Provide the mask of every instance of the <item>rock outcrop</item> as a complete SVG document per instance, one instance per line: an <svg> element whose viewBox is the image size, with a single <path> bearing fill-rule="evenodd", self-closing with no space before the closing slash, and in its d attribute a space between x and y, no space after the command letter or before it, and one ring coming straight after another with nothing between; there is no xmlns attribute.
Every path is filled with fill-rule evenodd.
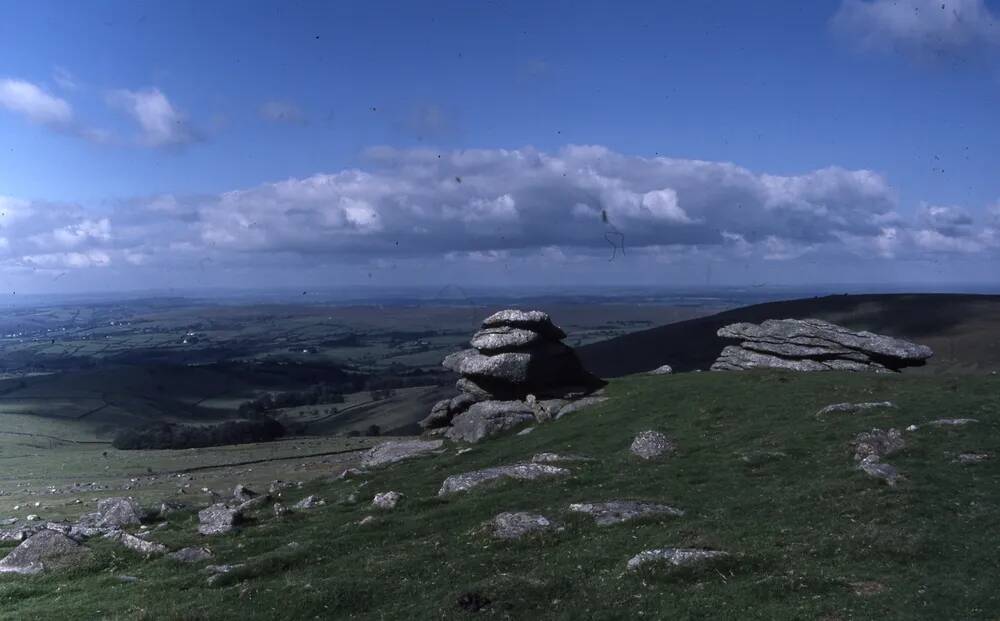
<svg viewBox="0 0 1000 621"><path fill-rule="evenodd" d="M204 535L215 535L227 533L233 530L239 523L242 518L242 513L239 509L223 504L219 503L210 506L198 512L199 523L198 532Z"/></svg>
<svg viewBox="0 0 1000 621"><path fill-rule="evenodd" d="M636 435L630 447L630 452L638 457L647 460L651 460L660 458L674 451L676 446L664 435L660 432L652 430L647 430Z"/></svg>
<svg viewBox="0 0 1000 621"><path fill-rule="evenodd" d="M731 324L718 330L717 335L724 338L740 339L739 345L726 346L710 370L717 371L747 370L757 368L776 368L800 371L816 371L837 370L891 372L909 366L920 366L933 355L930 348L904 340L864 331L857 332L819 319L781 319L767 320L760 324L742 323Z"/></svg>
<svg viewBox="0 0 1000 621"><path fill-rule="evenodd" d="M509 309L491 315L482 322L482 329L475 333L470 342L472 348L450 354L443 361L443 366L461 375L456 385L458 396L438 402L420 425L429 430L446 428L445 434L449 439L473 442L529 424L559 418L563 411L572 411L574 404L581 399L581 407L598 402L594 399L582 404L582 399L606 383L584 370L573 349L561 342L566 335L544 312Z"/></svg>

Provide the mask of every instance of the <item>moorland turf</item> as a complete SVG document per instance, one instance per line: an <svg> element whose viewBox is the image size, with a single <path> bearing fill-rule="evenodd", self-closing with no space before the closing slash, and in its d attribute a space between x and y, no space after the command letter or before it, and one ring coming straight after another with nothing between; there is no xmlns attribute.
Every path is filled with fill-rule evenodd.
<svg viewBox="0 0 1000 621"><path fill-rule="evenodd" d="M186 565L163 558L146 560L105 540L88 543L97 551L91 564L71 572L29 577L0 576L0 619L228 619L319 618L412 619L481 617L527 619L813 619L987 619L1000 617L1000 559L995 527L1000 510L1000 377L946 376L925 377L755 372L626 377L608 385L609 401L538 428L531 434L490 440L459 456L451 446L446 454L401 463L353 480L317 483L285 493L285 505L311 493L325 497L328 505L277 519L268 511L233 535L208 538L197 535L195 512L177 513L154 537L172 548L207 543L216 553L211 563L245 563L210 586L202 564ZM566 479L508 483L440 498L436 494L446 475L525 460L541 451L588 455L596 461L567 463L574 475ZM855 434L873 427L901 429L942 417L979 419L964 427L925 427L905 433L906 449L888 459L907 478L894 489L855 470L849 443ZM614 499L658 500L687 511L684 517L653 518L605 528L567 510L568 503ZM704 547L731 552L728 561L680 571L658 568L626 573L626 561L641 550L667 546ZM541 512L565 529L515 542L494 542L475 530L502 510ZM677 452L661 462L641 462L627 452L633 435L645 429L661 430L677 443ZM816 417L819 408L835 402L894 400L898 408ZM405 494L395 511L375 511L370 506L372 495L389 489ZM954 462L962 452L987 452L994 458L973 466ZM368 514L376 520L357 525Z"/></svg>

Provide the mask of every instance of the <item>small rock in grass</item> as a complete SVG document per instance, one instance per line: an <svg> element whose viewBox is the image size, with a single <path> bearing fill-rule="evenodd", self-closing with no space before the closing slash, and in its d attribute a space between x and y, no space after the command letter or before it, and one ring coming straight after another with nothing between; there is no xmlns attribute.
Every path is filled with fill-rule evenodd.
<svg viewBox="0 0 1000 621"><path fill-rule="evenodd" d="M132 498L115 497L101 500L98 504L98 511L100 518L96 526L107 528L120 528L124 526L141 524L143 513L138 504Z"/></svg>
<svg viewBox="0 0 1000 621"><path fill-rule="evenodd" d="M337 477L338 480L345 480L357 477L363 475L364 473L363 471L357 468L349 468L342 471Z"/></svg>
<svg viewBox="0 0 1000 621"><path fill-rule="evenodd" d="M691 566L729 556L726 552L710 550L689 548L664 548L648 550L641 552L629 560L627 564L627 570L634 571L649 563L667 563L674 566L681 567Z"/></svg>
<svg viewBox="0 0 1000 621"><path fill-rule="evenodd" d="M274 516L278 518L282 517L288 514L290 510L284 504L280 503L275 503L272 508Z"/></svg>
<svg viewBox="0 0 1000 621"><path fill-rule="evenodd" d="M673 369L669 364L665 364L658 367L648 372L647 374L652 375L658 375L673 374Z"/></svg>
<svg viewBox="0 0 1000 621"><path fill-rule="evenodd" d="M380 509L389 510L394 509L402 497L401 493L394 491L389 491L387 492L375 494L372 504L372 506Z"/></svg>
<svg viewBox="0 0 1000 621"><path fill-rule="evenodd" d="M203 561L213 557L212 551L206 547L196 547L192 546L183 548L167 555L167 558L178 561L190 563Z"/></svg>
<svg viewBox="0 0 1000 621"><path fill-rule="evenodd" d="M988 460L991 456L987 453L963 453L958 455L956 461L964 465L976 464Z"/></svg>
<svg viewBox="0 0 1000 621"><path fill-rule="evenodd" d="M242 514L239 510L220 503L212 505L198 512L199 522L198 532L204 535L214 535L227 533L233 530L242 518Z"/></svg>
<svg viewBox="0 0 1000 621"><path fill-rule="evenodd" d="M364 526L372 523L375 522L375 517L371 515L368 515L358 522L358 524Z"/></svg>
<svg viewBox="0 0 1000 621"><path fill-rule="evenodd" d="M881 458L897 452L905 448L905 443L899 430L891 428L887 431L876 428L868 432L863 432L857 435L853 442L855 451L854 455L855 461L860 461L869 456L874 456Z"/></svg>
<svg viewBox="0 0 1000 621"><path fill-rule="evenodd" d="M310 495L294 504L292 508L301 510L314 508L325 504L325 500L315 495Z"/></svg>
<svg viewBox="0 0 1000 621"><path fill-rule="evenodd" d="M362 467L376 467L390 464L409 459L426 455L443 447L443 440L424 441L418 440L392 441L381 444L367 451L362 458Z"/></svg>
<svg viewBox="0 0 1000 621"><path fill-rule="evenodd" d="M896 468L888 464L880 462L878 456L874 455L869 455L860 461L858 468L870 476L883 480L890 486L895 486L897 482L901 477Z"/></svg>
<svg viewBox="0 0 1000 621"><path fill-rule="evenodd" d="M674 444L663 434L657 431L647 430L636 435L631 445L630 450L633 454L643 459L650 460L661 457L675 450Z"/></svg>
<svg viewBox="0 0 1000 621"><path fill-rule="evenodd" d="M485 524L485 528L494 538L509 540L517 539L529 534L550 530L556 527L554 523L544 516L525 512L505 512L499 514Z"/></svg>
<svg viewBox="0 0 1000 621"><path fill-rule="evenodd" d="M972 423L979 422L978 419L966 418L947 418L943 419L939 419L928 422L926 425L939 426L963 426Z"/></svg>
<svg viewBox="0 0 1000 621"><path fill-rule="evenodd" d="M845 413L852 414L874 409L889 408L895 408L896 406L892 401L882 401L880 402L846 403L839 403L826 406L817 412L817 416L822 416L835 413Z"/></svg>
<svg viewBox="0 0 1000 621"><path fill-rule="evenodd" d="M531 459L532 463L548 463L571 462L594 461L593 458L575 455L565 455L548 452L535 454Z"/></svg>
<svg viewBox="0 0 1000 621"><path fill-rule="evenodd" d="M519 432L518 431L516 435L520 436L524 436L529 434L533 432L536 428L532 426L533 427L527 427Z"/></svg>
<svg viewBox="0 0 1000 621"><path fill-rule="evenodd" d="M139 537L123 532L118 532L110 538L124 546L138 553L148 557L153 555L166 553L168 549L165 545L143 539Z"/></svg>
<svg viewBox="0 0 1000 621"><path fill-rule="evenodd" d="M234 500L238 503L244 503L253 499L259 496L258 493L251 490L242 484L237 484L233 493Z"/></svg>
<svg viewBox="0 0 1000 621"><path fill-rule="evenodd" d="M495 467L449 476L443 483L438 493L439 497L455 492L466 491L482 484L503 479L526 480L569 475L569 470L550 465L526 463Z"/></svg>
<svg viewBox="0 0 1000 621"><path fill-rule="evenodd" d="M568 506L570 511L588 514L594 517L595 524L599 526L605 526L622 523L634 519L655 516L684 516L684 511L662 504L637 501L610 501L594 503L575 503Z"/></svg>

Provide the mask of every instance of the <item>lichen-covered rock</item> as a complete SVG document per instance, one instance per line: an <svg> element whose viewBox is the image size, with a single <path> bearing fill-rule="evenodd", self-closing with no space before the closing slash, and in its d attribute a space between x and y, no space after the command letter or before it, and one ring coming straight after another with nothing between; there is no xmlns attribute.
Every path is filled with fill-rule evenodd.
<svg viewBox="0 0 1000 621"><path fill-rule="evenodd" d="M897 407L892 401L881 401L879 402L843 403L832 404L824 407L817 412L817 416L824 416L830 414L841 413L852 414L875 409L892 408Z"/></svg>
<svg viewBox="0 0 1000 621"><path fill-rule="evenodd" d="M556 529L556 525L550 520L542 515L525 512L505 512L499 514L485 524L484 528L492 537L507 540L518 539L527 535Z"/></svg>
<svg viewBox="0 0 1000 621"><path fill-rule="evenodd" d="M242 513L236 508L220 503L216 503L198 512L199 522L198 533L205 535L213 535L224 534L230 532L238 525L242 518Z"/></svg>
<svg viewBox="0 0 1000 621"><path fill-rule="evenodd" d="M382 466L417 457L424 456L443 447L443 440L407 440L405 441L392 441L383 443L369 450L362 456L361 463L363 467L369 468Z"/></svg>
<svg viewBox="0 0 1000 621"><path fill-rule="evenodd" d="M568 506L570 511L592 515L597 526L605 526L617 524L636 519L657 516L684 516L684 511L665 505L656 503L636 501L608 501L593 503L575 503Z"/></svg>
<svg viewBox="0 0 1000 621"><path fill-rule="evenodd" d="M656 459L667 455L675 450L675 446L663 433L652 430L647 430L636 435L630 447L631 453L643 459L648 460Z"/></svg>
<svg viewBox="0 0 1000 621"><path fill-rule="evenodd" d="M532 408L524 402L518 401L482 401L474 404L465 412L455 417L445 436L449 439L475 443L485 438L518 428L523 425L534 423L536 419Z"/></svg>
<svg viewBox="0 0 1000 621"><path fill-rule="evenodd" d="M391 510L395 508L403 495L401 493L394 491L389 491L387 492L375 494L372 503L373 507L385 510Z"/></svg>
<svg viewBox="0 0 1000 621"><path fill-rule="evenodd" d="M895 453L905 448L905 442L899 429L891 428L887 431L875 428L870 431L858 434L853 441L854 451L854 460L860 461L869 456L874 456L880 459L884 457Z"/></svg>
<svg viewBox="0 0 1000 621"><path fill-rule="evenodd" d="M48 570L66 568L78 565L86 560L90 555L90 551L74 540L58 532L43 529L23 541L0 561L0 573L36 574Z"/></svg>
<svg viewBox="0 0 1000 621"><path fill-rule="evenodd" d="M468 490L483 484L505 479L510 479L522 481L534 480L543 478L569 476L570 470L550 465L527 463L495 467L454 475L447 477L437 495L442 496L453 493Z"/></svg>
<svg viewBox="0 0 1000 621"><path fill-rule="evenodd" d="M719 551L689 548L664 548L643 551L630 559L627 564L627 570L634 571L649 563L665 563L677 567L687 567L727 557L728 553Z"/></svg>

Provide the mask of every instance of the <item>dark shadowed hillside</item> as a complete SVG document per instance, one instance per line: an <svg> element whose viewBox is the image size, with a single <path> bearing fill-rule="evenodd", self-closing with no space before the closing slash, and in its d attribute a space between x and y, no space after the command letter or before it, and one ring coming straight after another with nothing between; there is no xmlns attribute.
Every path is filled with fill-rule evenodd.
<svg viewBox="0 0 1000 621"><path fill-rule="evenodd" d="M647 371L667 363L677 371L707 370L724 346L735 342L717 337L715 332L722 326L736 322L760 322L767 319L796 318L819 318L846 326L909 339L931 347L936 354L925 367L910 369L906 373L988 372L1000 369L1000 296L955 294L875 294L830 296L759 304L645 330L577 348L586 368L603 377L614 377Z"/></svg>

